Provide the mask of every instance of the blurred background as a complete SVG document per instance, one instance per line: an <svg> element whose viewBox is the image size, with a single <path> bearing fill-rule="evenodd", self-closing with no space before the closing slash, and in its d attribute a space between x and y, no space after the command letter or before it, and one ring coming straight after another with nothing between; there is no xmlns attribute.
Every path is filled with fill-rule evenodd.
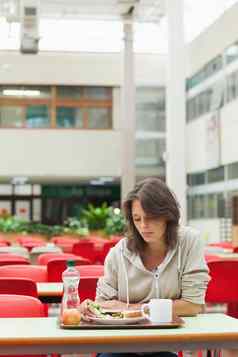
<svg viewBox="0 0 238 357"><path fill-rule="evenodd" d="M135 152L127 163L132 170L129 174L136 181L148 176L158 176L165 180L168 155L167 140L169 127L167 121L169 113L167 102L168 97L169 37L166 1L158 0L0 0L0 232L45 232L49 235L73 228L83 235L89 229L101 229L106 227L106 219L111 219L108 234L121 234L123 230L123 219L120 212L123 179L127 180L125 145L125 132L123 98L125 55L125 18L133 22L134 40L133 58L134 62L135 115L134 132L127 142ZM184 125L185 164L174 175L176 181L180 176L185 178L186 222L200 230L207 243L236 240L236 228L238 221L238 149L237 141L238 116L238 32L237 28L238 0L203 1L185 0L180 2L184 17L184 97L183 105L186 110ZM105 220L100 224L90 222L90 215ZM180 120L172 122L174 127L179 132ZM170 99L175 107L179 97Z"/></svg>

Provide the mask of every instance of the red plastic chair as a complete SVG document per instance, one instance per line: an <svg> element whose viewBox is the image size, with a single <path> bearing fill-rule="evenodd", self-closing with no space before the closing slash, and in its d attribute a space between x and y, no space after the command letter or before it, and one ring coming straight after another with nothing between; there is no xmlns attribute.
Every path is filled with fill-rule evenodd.
<svg viewBox="0 0 238 357"><path fill-rule="evenodd" d="M8 242L4 242L0 240L0 246L3 247L8 246L10 245L6 243Z"/></svg>
<svg viewBox="0 0 238 357"><path fill-rule="evenodd" d="M46 317L44 307L40 300L36 298L31 296L10 294L0 294L0 316L1 318L6 317Z"/></svg>
<svg viewBox="0 0 238 357"><path fill-rule="evenodd" d="M79 294L80 300L81 302L87 299L95 300L97 283L98 279L97 277L93 276L82 276L80 279L79 287L78 292L79 290Z"/></svg>
<svg viewBox="0 0 238 357"><path fill-rule="evenodd" d="M10 294L23 295L32 296L38 299L38 295L36 282L30 279L24 278L8 278L10 277L4 278L0 277L0 294Z"/></svg>
<svg viewBox="0 0 238 357"><path fill-rule="evenodd" d="M78 242L80 240L77 238L75 238L71 236L67 236L65 235L63 236L56 236L52 237L51 241L55 243L56 245L62 243L71 243L73 244Z"/></svg>
<svg viewBox="0 0 238 357"><path fill-rule="evenodd" d="M218 257L220 256L218 256L214 254L215 255L211 254L206 254L205 257L206 262L208 263L210 261L219 260L222 259Z"/></svg>
<svg viewBox="0 0 238 357"><path fill-rule="evenodd" d="M79 240L80 239L69 236L56 236L51 239L52 243L53 242L59 247L61 248L64 253L72 253L73 245L79 241Z"/></svg>
<svg viewBox="0 0 238 357"><path fill-rule="evenodd" d="M116 244L124 237L121 235L111 235L110 237L110 241L112 241Z"/></svg>
<svg viewBox="0 0 238 357"><path fill-rule="evenodd" d="M29 252L34 248L37 247L41 247L46 245L46 243L44 242L39 242L29 241L25 241L27 242L23 242L21 245L26 248L27 248Z"/></svg>
<svg viewBox="0 0 238 357"><path fill-rule="evenodd" d="M62 282L62 274L64 270L65 270L67 266L67 262L68 258L67 259L63 258L62 259L58 258L59 259L51 259L47 264L47 269L48 281L51 282ZM88 265L90 262L86 259L79 257L74 258L76 266L77 265Z"/></svg>
<svg viewBox="0 0 238 357"><path fill-rule="evenodd" d="M213 247L217 247L231 249L234 247L232 247L232 243L230 242L217 242L215 243L210 243L207 245Z"/></svg>
<svg viewBox="0 0 238 357"><path fill-rule="evenodd" d="M101 248L102 249L98 251L97 255L97 259L96 259L100 264L104 264L105 259L111 248L115 246L116 244L116 242L112 241L106 241Z"/></svg>
<svg viewBox="0 0 238 357"><path fill-rule="evenodd" d="M72 259L77 258L77 256L73 254L67 253L55 253L51 252L53 253L43 253L38 256L37 261L39 265L47 265L48 262L53 259L63 258L66 259Z"/></svg>
<svg viewBox="0 0 238 357"><path fill-rule="evenodd" d="M104 275L104 266L102 265L78 265L75 267L79 270L80 274L80 277L84 277L90 276L98 278L99 277Z"/></svg>
<svg viewBox="0 0 238 357"><path fill-rule="evenodd" d="M47 271L46 266L32 265L8 265L4 266L0 266L0 277L27 278L28 278L36 282L46 282L48 281L47 276Z"/></svg>
<svg viewBox="0 0 238 357"><path fill-rule="evenodd" d="M22 295L0 294L0 318L13 318L11 317L19 318L29 318L34 317L38 318L47 317L44 307L40 300L34 297L30 296ZM48 357L45 355L26 355L25 357ZM20 357L17 355L11 355L10 357ZM22 354L21 357L24 357Z"/></svg>
<svg viewBox="0 0 238 357"><path fill-rule="evenodd" d="M38 236L26 235L18 235L16 238L16 240L19 244L24 245L22 244L30 242L41 243L45 243L45 241L42 237Z"/></svg>
<svg viewBox="0 0 238 357"><path fill-rule="evenodd" d="M211 279L208 285L208 288L206 294L206 299L205 299L207 303L216 303L227 304L227 314L234 317L238 318L238 282L237 278L238 270L238 260L214 260L208 261L208 265L210 272Z"/></svg>
<svg viewBox="0 0 238 357"><path fill-rule="evenodd" d="M29 259L26 258L15 254L7 254L2 253L4 254L0 254L0 266L7 265L25 264L30 264Z"/></svg>
<svg viewBox="0 0 238 357"><path fill-rule="evenodd" d="M73 254L83 257L90 260L90 261L92 265L95 261L97 253L95 249L94 243L89 241L83 240L81 240L73 245L73 249L72 250Z"/></svg>
<svg viewBox="0 0 238 357"><path fill-rule="evenodd" d="M11 242L6 239L5 236L0 234L0 243L7 245L11 245Z"/></svg>

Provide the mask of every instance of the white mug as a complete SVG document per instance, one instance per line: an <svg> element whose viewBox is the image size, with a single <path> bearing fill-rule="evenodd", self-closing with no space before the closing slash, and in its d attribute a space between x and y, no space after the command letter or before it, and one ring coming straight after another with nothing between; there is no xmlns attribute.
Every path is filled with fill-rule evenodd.
<svg viewBox="0 0 238 357"><path fill-rule="evenodd" d="M151 322L156 323L165 323L172 322L172 300L170 299L164 299L154 298L153 300L152 298L148 304L143 304L141 308L143 316L149 319ZM149 310L149 313L145 312L145 310Z"/></svg>

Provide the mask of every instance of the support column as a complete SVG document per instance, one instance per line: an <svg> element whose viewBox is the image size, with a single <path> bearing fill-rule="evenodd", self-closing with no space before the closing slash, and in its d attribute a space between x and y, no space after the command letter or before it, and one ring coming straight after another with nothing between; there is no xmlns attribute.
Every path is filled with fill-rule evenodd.
<svg viewBox="0 0 238 357"><path fill-rule="evenodd" d="M133 39L133 18L131 16L123 19L124 41L123 72L122 95L122 158L121 162L122 166L121 187L121 200L125 199L126 195L135 185L135 119L135 91L134 68Z"/></svg>
<svg viewBox="0 0 238 357"><path fill-rule="evenodd" d="M167 147L166 154L166 182L176 195L181 207L181 222L186 224L187 216L186 189L186 165L185 148L186 110L185 72L185 54L184 31L183 12L184 14L183 0L166 0L166 9L168 21L168 53L167 86L166 109L167 107L166 120L167 125L166 130L166 143Z"/></svg>

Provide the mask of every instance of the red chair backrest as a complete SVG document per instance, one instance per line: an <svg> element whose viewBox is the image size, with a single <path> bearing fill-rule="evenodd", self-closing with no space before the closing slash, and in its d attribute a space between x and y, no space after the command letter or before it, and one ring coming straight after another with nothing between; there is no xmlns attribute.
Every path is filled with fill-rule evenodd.
<svg viewBox="0 0 238 357"><path fill-rule="evenodd" d="M28 258L23 257L23 256L16 253L6 252L2 253L0 253L0 259L16 258L28 260Z"/></svg>
<svg viewBox="0 0 238 357"><path fill-rule="evenodd" d="M97 260L100 264L104 264L105 259L111 248L115 246L116 244L116 242L112 241L106 241L102 246L100 250L97 254Z"/></svg>
<svg viewBox="0 0 238 357"><path fill-rule="evenodd" d="M30 264L30 263L29 259L26 258L18 255L9 253L10 254L5 253L7 254L0 254L0 266L6 265L23 264Z"/></svg>
<svg viewBox="0 0 238 357"><path fill-rule="evenodd" d="M232 243L230 242L217 242L215 243L209 243L208 246L215 247L227 248L231 249L232 247Z"/></svg>
<svg viewBox="0 0 238 357"><path fill-rule="evenodd" d="M85 300L85 299L89 299L94 300L96 295L96 290L98 278L90 276L84 276L80 278L79 289L78 288L80 300L81 302Z"/></svg>
<svg viewBox="0 0 238 357"><path fill-rule="evenodd" d="M71 243L73 244L78 242L79 240L80 239L69 236L55 236L53 237L52 237L51 241L55 243L55 244L62 243Z"/></svg>
<svg viewBox="0 0 238 357"><path fill-rule="evenodd" d="M0 294L0 316L1 318L12 317L45 317L45 310L43 305L40 300L36 298L31 296L19 295L4 294Z"/></svg>
<svg viewBox="0 0 238 357"><path fill-rule="evenodd" d="M46 245L46 244L47 243L43 242L28 241L24 242L23 241L22 246L29 250L30 252L33 248L38 247L42 247Z"/></svg>
<svg viewBox="0 0 238 357"><path fill-rule="evenodd" d="M123 237L123 235L111 235L110 237L110 241L113 241L116 245Z"/></svg>
<svg viewBox="0 0 238 357"><path fill-rule="evenodd" d="M62 282L62 274L64 270L66 270L68 258L59 258L57 259L51 259L47 264L47 269L48 281L51 282ZM90 262L88 260L81 257L77 257L74 259L76 265L88 265Z"/></svg>
<svg viewBox="0 0 238 357"><path fill-rule="evenodd" d="M85 277L90 276L98 278L99 277L104 275L104 266L102 265L77 265L76 267L79 271L80 273L80 277Z"/></svg>
<svg viewBox="0 0 238 357"><path fill-rule="evenodd" d="M0 246L3 247L8 246L10 245L6 242L0 241Z"/></svg>
<svg viewBox="0 0 238 357"><path fill-rule="evenodd" d="M3 234L2 236L0 232L0 242L6 245L11 245L11 242L7 240L4 236Z"/></svg>
<svg viewBox="0 0 238 357"><path fill-rule="evenodd" d="M219 256L218 256L214 254L206 254L205 257L205 259L207 263L211 261L213 261L220 260Z"/></svg>
<svg viewBox="0 0 238 357"><path fill-rule="evenodd" d="M210 272L211 279L208 285L206 296L206 302L213 303L227 303L238 302L238 281L237 277L238 273L238 260L215 260L213 261L208 261L208 265Z"/></svg>
<svg viewBox="0 0 238 357"><path fill-rule="evenodd" d="M51 252L53 253L43 253L38 256L37 260L38 264L43 265L47 265L48 262L53 259L62 259L60 258L68 259L73 258L71 259L77 258L77 256L73 254L67 253L57 253Z"/></svg>
<svg viewBox="0 0 238 357"><path fill-rule="evenodd" d="M38 298L37 285L35 284L37 283L32 280L25 278L8 278L10 277L4 278L0 277L0 294L8 294L25 295L32 296Z"/></svg>
<svg viewBox="0 0 238 357"><path fill-rule="evenodd" d="M45 266L33 265L9 265L5 266L1 266L0 269L0 277L15 277L13 278L19 277L24 278L28 278L36 282L47 282L47 270Z"/></svg>
<svg viewBox="0 0 238 357"><path fill-rule="evenodd" d="M16 237L16 241L21 244L27 243L29 242L33 243L31 242L40 243L45 243L45 240L41 237L37 236L25 235L20 235Z"/></svg>
<svg viewBox="0 0 238 357"><path fill-rule="evenodd" d="M72 253L79 256L86 258L90 260L92 265L95 261L96 255L95 247L93 242L85 241L87 240L83 240L76 243L74 244L72 249Z"/></svg>

